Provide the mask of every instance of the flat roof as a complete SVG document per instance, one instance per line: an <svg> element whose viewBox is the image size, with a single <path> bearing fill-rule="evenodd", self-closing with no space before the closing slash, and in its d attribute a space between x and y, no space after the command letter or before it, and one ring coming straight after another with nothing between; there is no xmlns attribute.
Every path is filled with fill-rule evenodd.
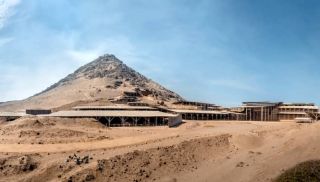
<svg viewBox="0 0 320 182"><path fill-rule="evenodd" d="M211 103L198 102L194 101L178 101L173 103L174 104L178 104L191 103L197 105L207 105L213 107L220 107L216 105Z"/></svg>
<svg viewBox="0 0 320 182"><path fill-rule="evenodd" d="M279 106L279 108L291 108L295 109L299 108L304 109L319 109L318 106L288 106L284 105L286 106Z"/></svg>
<svg viewBox="0 0 320 182"><path fill-rule="evenodd" d="M175 117L178 115L172 114L170 114L158 111L126 111L120 110L118 111L61 111L50 114L44 116L55 117Z"/></svg>
<svg viewBox="0 0 320 182"><path fill-rule="evenodd" d="M307 113L305 112L279 112L279 114L283 114L294 115L303 115Z"/></svg>
<svg viewBox="0 0 320 182"><path fill-rule="evenodd" d="M29 115L24 112L0 112L0 117L18 117L27 116Z"/></svg>
<svg viewBox="0 0 320 182"><path fill-rule="evenodd" d="M112 106L77 106L72 108L75 109L103 109L107 110L109 109L126 110L156 110L156 108L154 108L146 106L136 106L120 105L116 105Z"/></svg>
<svg viewBox="0 0 320 182"><path fill-rule="evenodd" d="M283 103L279 102L243 102L242 108L243 107L265 107L272 106L276 106Z"/></svg>
<svg viewBox="0 0 320 182"><path fill-rule="evenodd" d="M250 105L243 105L239 107L244 108L258 108L269 107L273 107L276 105L254 105L256 106Z"/></svg>
<svg viewBox="0 0 320 182"><path fill-rule="evenodd" d="M283 105L296 105L299 106L297 105L304 106L315 106L315 104L313 103L283 103Z"/></svg>
<svg viewBox="0 0 320 182"><path fill-rule="evenodd" d="M298 117L293 120L311 120L313 118L307 117Z"/></svg>
<svg viewBox="0 0 320 182"><path fill-rule="evenodd" d="M222 111L218 111L204 110L189 110L173 109L169 109L170 111L178 113L189 113L204 114L230 114L231 112Z"/></svg>

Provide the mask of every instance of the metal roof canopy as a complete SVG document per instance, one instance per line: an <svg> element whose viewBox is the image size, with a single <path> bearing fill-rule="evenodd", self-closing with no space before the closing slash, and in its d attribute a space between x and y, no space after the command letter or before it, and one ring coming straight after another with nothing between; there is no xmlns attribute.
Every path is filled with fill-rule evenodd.
<svg viewBox="0 0 320 182"><path fill-rule="evenodd" d="M176 117L179 115L164 113L165 112L155 111L122 111L118 110L120 111L61 111L47 115L45 116L52 117Z"/></svg>
<svg viewBox="0 0 320 182"><path fill-rule="evenodd" d="M286 115L304 115L308 113L304 112L279 112L279 114Z"/></svg>
<svg viewBox="0 0 320 182"><path fill-rule="evenodd" d="M284 106L279 106L279 108L286 108L291 109L289 108L296 109L319 109L318 106L292 106L282 105Z"/></svg>
<svg viewBox="0 0 320 182"><path fill-rule="evenodd" d="M286 106L315 106L315 104L313 103L284 103L281 105Z"/></svg>
<svg viewBox="0 0 320 182"><path fill-rule="evenodd" d="M281 102L243 102L242 108L243 107L269 107L278 106L283 103Z"/></svg>
<svg viewBox="0 0 320 182"><path fill-rule="evenodd" d="M188 113L201 114L231 114L231 112L218 111L202 110L183 110L173 109L169 109L170 111L175 112L180 114L184 113Z"/></svg>
<svg viewBox="0 0 320 182"><path fill-rule="evenodd" d="M17 117L30 116L24 112L0 112L0 117Z"/></svg>
<svg viewBox="0 0 320 182"><path fill-rule="evenodd" d="M214 104L201 102L189 101L179 101L177 102L172 103L175 104L192 104L196 106L200 106L205 105L213 107L220 107Z"/></svg>
<svg viewBox="0 0 320 182"><path fill-rule="evenodd" d="M154 108L146 106L134 106L120 105L116 105L114 106L77 106L72 108L72 109L77 110L85 109L92 110L96 109L103 110L156 110L156 108Z"/></svg>

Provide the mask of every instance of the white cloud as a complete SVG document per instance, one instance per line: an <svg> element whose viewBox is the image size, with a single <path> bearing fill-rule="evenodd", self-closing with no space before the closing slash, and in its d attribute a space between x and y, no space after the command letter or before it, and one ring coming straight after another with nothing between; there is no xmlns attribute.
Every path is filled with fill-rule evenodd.
<svg viewBox="0 0 320 182"><path fill-rule="evenodd" d="M5 45L13 41L13 38L0 38L0 47Z"/></svg>
<svg viewBox="0 0 320 182"><path fill-rule="evenodd" d="M0 0L0 30L4 26L7 20L10 16L14 15L14 11L13 8L18 5L21 1L22 0Z"/></svg>

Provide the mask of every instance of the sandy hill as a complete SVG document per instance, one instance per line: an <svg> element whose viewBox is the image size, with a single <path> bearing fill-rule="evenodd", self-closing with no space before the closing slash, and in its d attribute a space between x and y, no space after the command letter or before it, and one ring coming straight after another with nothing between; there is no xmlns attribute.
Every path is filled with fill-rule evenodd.
<svg viewBox="0 0 320 182"><path fill-rule="evenodd" d="M96 104L101 104L111 103L111 100L120 100L125 98L125 92L134 92L138 94L138 99L144 102L155 103L163 102L168 103L182 99L179 95L167 89L155 82L147 78L126 65L113 55L106 54L83 66L74 72L48 88L42 92L24 100L2 103L0 103L0 111L14 111L23 110L29 108L58 108L66 105L70 106L94 102Z"/></svg>

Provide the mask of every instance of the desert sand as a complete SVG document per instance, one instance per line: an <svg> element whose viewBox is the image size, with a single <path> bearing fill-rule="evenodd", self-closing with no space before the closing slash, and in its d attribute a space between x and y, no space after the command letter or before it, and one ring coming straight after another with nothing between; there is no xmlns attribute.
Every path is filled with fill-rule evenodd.
<svg viewBox="0 0 320 182"><path fill-rule="evenodd" d="M93 119L73 119L35 118L23 118L10 122L0 122L0 181L135 181L184 181L188 182L199 181L271 181L285 170L301 162L312 159L319 159L320 143L319 123L305 124L274 122L202 121L188 121L176 128L160 127L136 127L108 128Z"/></svg>

